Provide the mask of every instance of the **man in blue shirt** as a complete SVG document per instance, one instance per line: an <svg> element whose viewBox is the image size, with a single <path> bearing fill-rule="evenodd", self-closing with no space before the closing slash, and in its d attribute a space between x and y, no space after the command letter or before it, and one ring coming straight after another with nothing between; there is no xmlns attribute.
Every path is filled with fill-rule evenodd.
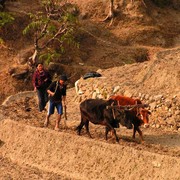
<svg viewBox="0 0 180 180"><path fill-rule="evenodd" d="M54 114L55 107L57 110L58 114L54 130L59 131L59 125L61 120L61 116L63 113L63 107L67 106L66 105L66 87L65 82L67 81L67 77L65 75L61 75L59 80L51 83L52 84L48 87L47 92L49 95L50 99L48 103L48 111L45 122L44 121L44 126L47 127L49 123L49 119L52 114Z"/></svg>

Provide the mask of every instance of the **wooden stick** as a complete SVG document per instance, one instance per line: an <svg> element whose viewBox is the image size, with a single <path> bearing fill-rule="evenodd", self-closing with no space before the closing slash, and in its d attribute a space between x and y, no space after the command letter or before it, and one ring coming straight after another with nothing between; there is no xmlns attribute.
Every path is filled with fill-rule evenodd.
<svg viewBox="0 0 180 180"><path fill-rule="evenodd" d="M147 104L137 104L135 105L123 105L125 106L118 105L110 106L106 106L107 109L112 109L116 108L123 109L127 109L140 108L140 107L145 108L149 107L149 105Z"/></svg>

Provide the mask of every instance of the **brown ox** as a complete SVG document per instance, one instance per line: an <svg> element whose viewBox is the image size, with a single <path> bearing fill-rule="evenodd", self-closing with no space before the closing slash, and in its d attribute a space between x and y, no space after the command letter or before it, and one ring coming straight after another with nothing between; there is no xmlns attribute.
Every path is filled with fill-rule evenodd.
<svg viewBox="0 0 180 180"><path fill-rule="evenodd" d="M129 113L129 116L128 116L132 123L134 127L133 128L133 137L134 139L137 130L140 136L141 141L143 141L143 135L141 129L140 131L140 127L143 123L144 125L144 127L147 128L149 127L149 114L151 114L148 110L141 107L142 108L135 107L137 108L133 108ZM139 99L135 99L128 97L118 95L116 96L111 96L110 99L117 100L118 104L118 105L122 106L131 105L135 105L142 104L142 103Z"/></svg>
<svg viewBox="0 0 180 180"><path fill-rule="evenodd" d="M92 139L92 137L89 131L89 122L93 123L94 124L104 125L106 127L105 134L105 138L107 141L107 136L109 131L111 131L114 135L116 139L117 142L119 142L119 138L117 137L115 128L118 128L120 124L130 129L132 128L132 123L130 120L130 118L127 118L128 112L129 111L123 110L123 111L119 108L113 108L113 104L117 103L116 102L116 101L111 99L107 101L106 100L98 99L87 99L82 102L81 101L80 107L81 117L81 121L78 127L76 129L79 136L81 132L81 130L85 125L87 133Z"/></svg>

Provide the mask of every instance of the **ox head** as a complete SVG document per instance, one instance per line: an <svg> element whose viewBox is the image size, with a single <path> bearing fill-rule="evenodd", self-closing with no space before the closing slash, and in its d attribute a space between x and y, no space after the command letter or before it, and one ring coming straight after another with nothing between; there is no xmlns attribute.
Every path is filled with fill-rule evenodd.
<svg viewBox="0 0 180 180"><path fill-rule="evenodd" d="M126 110L118 109L118 108L114 111L116 111L116 118L119 123L123 126L124 126L128 129L132 129L133 127L131 120L128 118L127 117L127 111Z"/></svg>
<svg viewBox="0 0 180 180"><path fill-rule="evenodd" d="M117 101L115 100L110 99L107 104L108 106L106 108L111 115L112 113L112 117L119 125L119 123L124 126L128 128L128 129L132 129L133 127L131 120L127 118L127 111L123 109L120 109L118 105L117 107Z"/></svg>
<svg viewBox="0 0 180 180"><path fill-rule="evenodd" d="M137 116L142 122L143 123L145 128L148 128L149 126L149 115L152 113L146 109L142 108L139 108L137 115Z"/></svg>

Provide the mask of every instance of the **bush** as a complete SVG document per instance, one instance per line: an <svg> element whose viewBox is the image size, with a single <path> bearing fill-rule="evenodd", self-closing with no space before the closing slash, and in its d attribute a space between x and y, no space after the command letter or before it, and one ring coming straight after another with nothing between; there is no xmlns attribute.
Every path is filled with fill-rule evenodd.
<svg viewBox="0 0 180 180"><path fill-rule="evenodd" d="M14 18L12 17L13 16L6 12L0 12L0 28L4 26L9 23L12 23L14 20Z"/></svg>

